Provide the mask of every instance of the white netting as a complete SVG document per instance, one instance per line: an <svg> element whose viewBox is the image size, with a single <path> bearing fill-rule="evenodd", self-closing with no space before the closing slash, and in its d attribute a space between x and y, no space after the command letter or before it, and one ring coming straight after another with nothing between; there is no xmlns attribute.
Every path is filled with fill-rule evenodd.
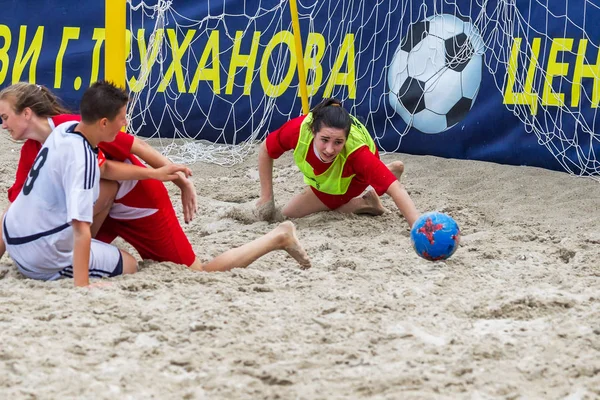
<svg viewBox="0 0 600 400"><path fill-rule="evenodd" d="M524 123L520 128L537 137L539 145L546 147L566 170L577 175L598 176L600 167L594 152L599 138L594 132L600 86L597 62L598 40L587 33L600 14L600 8L589 0L554 2L535 0L464 0L325 0L297 2L303 37L308 90L312 107L323 97L338 97L351 112L359 116L387 151L396 151L411 127L427 133L439 133L461 121L478 96L499 96L498 92L479 94L482 71L491 74L507 108ZM169 157L179 162L207 161L230 166L242 160L257 141L284 121L301 113L289 4L288 0L218 0L184 5L167 1L128 1L132 49L128 62L130 74L129 87L134 95L129 110L131 132L160 139L160 145ZM548 29L563 26L562 33ZM399 113L406 124L397 124ZM460 94L453 99L452 90Z"/></svg>
<svg viewBox="0 0 600 400"><path fill-rule="evenodd" d="M261 95L252 97L245 94L228 95L228 91L238 90L260 78L258 69L246 70L248 63L241 65L226 83L216 88L206 81L198 80L195 88L191 85L203 53L194 49L194 43L199 40L214 40L213 32L219 32L218 55L230 53L236 42L241 43L245 36L253 34L256 19L269 20L268 27L272 33L292 28L281 24L282 13L289 12L285 4L276 4L267 10L258 5L253 7L253 13L249 14L242 10L238 13L224 13L225 3L221 1L223 14L207 15L196 21L178 13L170 1L159 1L152 4L142 2L130 5L130 21L140 23L130 29L133 46L142 42L141 49L146 48L146 57L142 54L136 66L132 61L132 51L127 63L134 72L134 86L129 82L132 98L128 112L131 132L137 134L144 130L146 137L160 139L159 146L173 161L187 163L202 161L226 165L233 165L243 160L252 148L253 142L265 133L272 114L275 110L289 117L292 113L280 109L274 97ZM187 45L185 54L181 59L181 75L165 79L173 59L173 37L182 38L194 30L196 31ZM288 60L280 49L272 53L271 80L279 80L287 69ZM163 112L157 114L149 111L158 101L164 104ZM191 117L196 118L195 130L190 131L185 121ZM211 136L211 141L204 140L203 132L208 129L218 134ZM212 100L199 102L196 96L209 96ZM240 24L247 28L238 38ZM238 132L246 132L243 140L238 139ZM228 19L238 31L228 28ZM148 32L152 32L149 40L144 39ZM181 106L181 96L188 97ZM216 65L217 72L226 66ZM214 52L209 55L213 60L217 57ZM240 84L240 74L246 75ZM257 43L259 47L265 48L265 44ZM211 7L210 2L203 7Z"/></svg>
<svg viewBox="0 0 600 400"><path fill-rule="evenodd" d="M505 100L513 100L507 106L522 122L526 131L536 135L539 145L545 146L568 173L600 179L600 165L593 148L599 149L600 135L595 133L596 127L600 72L600 56L597 37L590 37L588 31L593 29L597 33L597 21L600 16L600 6L589 0L554 2L534 0L522 2L517 9L515 1L500 0L495 8L487 9L482 19L487 46L486 64ZM549 35L548 26L561 27ZM496 72L507 70L506 74Z"/></svg>

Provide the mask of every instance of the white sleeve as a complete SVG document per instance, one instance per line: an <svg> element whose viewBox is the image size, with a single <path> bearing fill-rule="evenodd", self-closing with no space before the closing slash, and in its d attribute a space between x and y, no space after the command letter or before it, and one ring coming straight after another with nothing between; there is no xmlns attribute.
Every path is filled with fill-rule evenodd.
<svg viewBox="0 0 600 400"><path fill-rule="evenodd" d="M63 175L63 184L66 197L67 217L67 221L77 220L91 223L93 222L94 188L95 177L99 175L98 165L96 155L87 144L80 142L71 147L69 154L63 154L68 158Z"/></svg>

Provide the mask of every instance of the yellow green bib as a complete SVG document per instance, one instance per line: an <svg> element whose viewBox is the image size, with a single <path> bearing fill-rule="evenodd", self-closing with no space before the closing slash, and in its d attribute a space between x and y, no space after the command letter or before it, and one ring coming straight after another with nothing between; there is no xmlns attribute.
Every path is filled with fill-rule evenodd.
<svg viewBox="0 0 600 400"><path fill-rule="evenodd" d="M355 151L366 144L374 155L376 150L375 144L369 133L362 123L351 115L352 123L349 135L341 152L339 153L326 171L319 175L315 175L313 168L305 159L311 147L314 136L310 128L313 117L311 112L306 117L301 125L298 143L293 153L295 162L304 176L305 183L324 193L335 195L345 194L354 176L342 177L342 175L347 158Z"/></svg>

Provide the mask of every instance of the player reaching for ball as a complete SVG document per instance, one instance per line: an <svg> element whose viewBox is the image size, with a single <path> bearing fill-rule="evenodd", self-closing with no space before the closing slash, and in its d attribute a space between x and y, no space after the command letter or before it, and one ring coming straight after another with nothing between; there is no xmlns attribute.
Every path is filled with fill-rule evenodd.
<svg viewBox="0 0 600 400"><path fill-rule="evenodd" d="M292 198L282 209L283 216L297 218L321 211L332 210L347 213L381 215L386 211L378 197L386 192L390 196L411 227L419 215L414 203L399 180L404 168L402 162L396 161L387 166L380 160L375 144L369 133L362 123L348 113L337 99L325 99L308 114L291 120L275 131L269 134L259 149L258 163L261 191L257 205L260 218L267 219L273 218L275 209L273 190L273 159L277 159L285 152L293 149L294 161L304 176L304 180L308 187L303 191ZM375 188L361 195L369 185Z"/></svg>

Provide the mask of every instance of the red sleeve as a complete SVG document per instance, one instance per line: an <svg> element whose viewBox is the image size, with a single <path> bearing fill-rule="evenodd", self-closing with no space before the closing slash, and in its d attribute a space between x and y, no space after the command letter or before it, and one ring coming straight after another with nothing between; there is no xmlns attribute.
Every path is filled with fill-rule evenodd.
<svg viewBox="0 0 600 400"><path fill-rule="evenodd" d="M306 116L307 115L303 115L287 122L278 129L270 133L265 140L266 148L269 155L272 159L277 159L288 150L295 149L300 135L300 127Z"/></svg>
<svg viewBox="0 0 600 400"><path fill-rule="evenodd" d="M109 159L113 159L119 161L124 161L130 156L133 143L134 139L134 136L121 131L117 135L114 141L110 142L103 142L99 143L98 147L102 150Z"/></svg>
<svg viewBox="0 0 600 400"><path fill-rule="evenodd" d="M63 123L71 121L75 121L79 122L82 118L78 115L72 114L61 114L52 117L52 120L55 126L55 127Z"/></svg>
<svg viewBox="0 0 600 400"><path fill-rule="evenodd" d="M354 152L348 157L347 162L351 164L351 167L355 174L363 181L371 185L379 196L383 195L388 189L391 184L397 180L395 176L383 162L379 158L378 153L374 154L369 150L367 146L363 146Z"/></svg>
<svg viewBox="0 0 600 400"><path fill-rule="evenodd" d="M38 153L42 146L39 142L29 139L22 146L14 183L8 190L8 198L11 203L15 201L21 190L26 180L30 170L32 168Z"/></svg>

